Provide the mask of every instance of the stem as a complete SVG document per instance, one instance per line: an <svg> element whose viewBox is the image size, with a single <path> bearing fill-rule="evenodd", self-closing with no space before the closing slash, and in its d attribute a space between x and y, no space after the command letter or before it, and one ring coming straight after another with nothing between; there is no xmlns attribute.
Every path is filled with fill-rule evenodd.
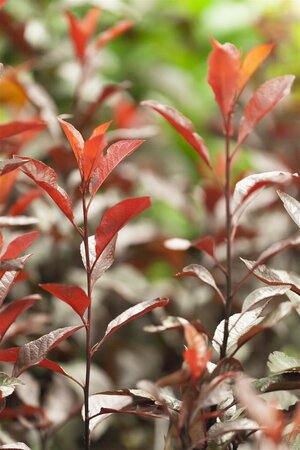
<svg viewBox="0 0 300 450"><path fill-rule="evenodd" d="M84 434L85 438L85 450L90 450L90 439L89 420L90 422L89 413L89 396L90 380L91 358L91 311L91 296L92 292L91 275L91 269L89 251L89 246L88 217L88 213L86 201L85 192L83 192L82 201L83 212L84 226L84 236L83 236L86 259L87 288L87 294L90 300L87 312L86 325L85 327L86 331L86 372L84 390L84 404L85 430Z"/></svg>
<svg viewBox="0 0 300 450"><path fill-rule="evenodd" d="M225 187L224 191L226 214L226 258L227 268L225 276L226 276L226 297L224 327L224 335L220 355L221 359L226 356L226 352L229 333L229 318L231 314L232 302L232 250L231 246L232 242L231 237L232 226L231 203L231 167L230 144L230 136L231 118L230 114L225 122L225 144L226 160Z"/></svg>

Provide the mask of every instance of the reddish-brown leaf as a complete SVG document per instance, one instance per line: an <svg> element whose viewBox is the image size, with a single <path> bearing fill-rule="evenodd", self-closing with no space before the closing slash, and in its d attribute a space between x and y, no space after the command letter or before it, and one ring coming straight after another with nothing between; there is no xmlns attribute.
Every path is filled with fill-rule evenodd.
<svg viewBox="0 0 300 450"><path fill-rule="evenodd" d="M137 304L130 308L126 310L110 322L108 325L104 335L100 342L99 342L93 346L92 353L98 350L98 349L109 336L129 322L143 315L156 308L166 306L169 300L170 299L166 298L160 298L152 300L145 301Z"/></svg>
<svg viewBox="0 0 300 450"><path fill-rule="evenodd" d="M81 62L83 62L85 55L88 42L96 27L97 22L101 12L99 8L91 8L87 13L83 19L79 20L69 12L65 13L69 23L70 33L75 51L77 56Z"/></svg>
<svg viewBox="0 0 300 450"><path fill-rule="evenodd" d="M9 137L14 136L27 131L32 130L42 130L46 128L47 124L43 121L39 119L34 119L36 120L26 121L16 121L10 122L6 124L0 125L0 139L4 139Z"/></svg>
<svg viewBox="0 0 300 450"><path fill-rule="evenodd" d="M0 314L1 318L0 325L0 343L3 338L5 334L8 329L19 315L21 314L33 305L37 301L42 298L38 295L32 295L24 298L20 300L14 301L9 304L2 310Z"/></svg>
<svg viewBox="0 0 300 450"><path fill-rule="evenodd" d="M74 218L73 214L71 201L68 195L62 188L58 186L57 180L57 176L54 170L45 164L40 161L34 159L28 158L22 158L26 163L20 169L28 176L50 196L61 210L64 214L71 222L74 226ZM22 157L18 157L18 159Z"/></svg>
<svg viewBox="0 0 300 450"><path fill-rule="evenodd" d="M150 207L150 197L139 197L137 198L131 198L123 200L106 211L103 216L95 232L96 248L96 258L98 259L101 254L108 244L118 232L121 229L131 220L146 209Z"/></svg>
<svg viewBox="0 0 300 450"><path fill-rule="evenodd" d="M34 200L42 196L42 192L38 189L30 189L29 191L24 194L15 201L10 208L8 212L8 214L12 216L16 216L20 214L27 209Z"/></svg>
<svg viewBox="0 0 300 450"><path fill-rule="evenodd" d="M249 134L260 120L268 113L273 110L280 101L290 93L291 87L295 77L292 75L288 75L276 78L275 78L268 81L258 88L246 106L239 126L237 146L240 146L245 140Z"/></svg>
<svg viewBox="0 0 300 450"><path fill-rule="evenodd" d="M10 172L15 170L19 167L25 163L22 161L17 161L13 159L9 159L7 160L0 161L0 176L2 176Z"/></svg>
<svg viewBox="0 0 300 450"><path fill-rule="evenodd" d="M3 255L2 254L0 258L1 260L6 259L14 259L19 257L23 251L25 251L37 238L40 234L39 231L34 231L22 235L16 238L11 242L9 244L6 250Z"/></svg>
<svg viewBox="0 0 300 450"><path fill-rule="evenodd" d="M187 118L175 109L171 107L152 100L150 100L141 102L142 105L149 107L163 116L181 135L196 151L205 163L211 168L211 163L209 154L208 150L204 141L196 132L193 123Z"/></svg>
<svg viewBox="0 0 300 450"><path fill-rule="evenodd" d="M80 287L76 286L68 286L61 284L56 284L40 284L40 288L41 287L45 290L58 298L69 305L80 317L82 317L90 303L90 299L86 294Z"/></svg>
<svg viewBox="0 0 300 450"><path fill-rule="evenodd" d="M241 69L240 52L232 44L226 43L223 45L213 39L212 40L213 49L209 56L208 62L209 66L208 82L210 85L215 95L216 102L217 102L224 117L228 117L233 110L237 92L237 87L240 77Z"/></svg>
<svg viewBox="0 0 300 450"><path fill-rule="evenodd" d="M13 372L14 376L18 376L27 369L32 366L38 364L45 359L47 353L58 345L62 341L66 339L73 334L78 330L82 328L82 326L74 326L70 327L61 328L54 330L47 334L42 336L36 340L30 342L21 347L19 351L17 359L14 366Z"/></svg>
<svg viewBox="0 0 300 450"><path fill-rule="evenodd" d="M213 259L215 256L215 243L214 239L210 236L206 236L198 240L192 242L192 246L206 253L212 257Z"/></svg>
<svg viewBox="0 0 300 450"><path fill-rule="evenodd" d="M241 95L240 94L251 77L268 56L274 47L274 44L265 44L252 48L246 55L244 59L242 64L240 77L238 81L237 90L237 95Z"/></svg>
<svg viewBox="0 0 300 450"><path fill-rule="evenodd" d="M101 33L97 39L96 40L95 45L97 49L100 49L107 45L109 42L123 34L133 27L133 23L132 22L127 20L124 20L119 22L115 25Z"/></svg>
<svg viewBox="0 0 300 450"><path fill-rule="evenodd" d="M109 147L106 154L100 153L97 163L94 167L94 172L91 178L90 185L90 192L92 197L93 197L106 179L111 173L118 164L128 156L138 149L144 141L142 140L122 140L116 142Z"/></svg>

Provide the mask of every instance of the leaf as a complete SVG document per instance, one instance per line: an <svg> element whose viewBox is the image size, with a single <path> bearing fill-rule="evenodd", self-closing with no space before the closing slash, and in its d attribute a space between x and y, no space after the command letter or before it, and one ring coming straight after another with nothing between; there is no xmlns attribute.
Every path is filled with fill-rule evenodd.
<svg viewBox="0 0 300 450"><path fill-rule="evenodd" d="M292 84L295 78L293 75L288 75L276 78L275 78L266 82L260 87L257 90L246 106L241 120L238 132L238 139L237 146L240 146L245 140L259 121L268 113L273 110L280 100L289 95Z"/></svg>
<svg viewBox="0 0 300 450"><path fill-rule="evenodd" d="M184 352L184 358L188 365L191 375L194 380L198 380L201 376L205 370L210 357L211 353L207 348L207 340L202 333L199 333L193 325L189 323L183 325L185 339L187 343L187 348Z"/></svg>
<svg viewBox="0 0 300 450"><path fill-rule="evenodd" d="M217 40L211 39L213 49L209 56L208 62L209 68L208 81L215 95L216 102L217 102L224 117L228 117L233 110L237 91L237 87L240 77L241 69L240 52L231 44L227 43L222 46Z"/></svg>
<svg viewBox="0 0 300 450"><path fill-rule="evenodd" d="M22 258L17 258L19 259L12 259L4 260L0 260L0 274L1 272L12 271L20 271L24 268L24 264Z"/></svg>
<svg viewBox="0 0 300 450"><path fill-rule="evenodd" d="M288 238L275 243L270 245L267 249L262 252L258 258L257 262L259 263L263 263L264 262L268 259L283 251L296 246L300 244L300 235L296 235L298 236Z"/></svg>
<svg viewBox="0 0 300 450"><path fill-rule="evenodd" d="M257 265L257 261L251 261L241 258L241 259L245 264L250 271L258 278L267 284L277 286L282 286L289 285L291 286L291 290L295 292L300 295L300 278L293 273L282 270L278 270L272 269L264 265Z"/></svg>
<svg viewBox="0 0 300 450"><path fill-rule="evenodd" d="M193 241L192 245L199 250L200 250L206 253L213 258L215 258L215 243L214 239L210 236L206 236L202 238L195 241Z"/></svg>
<svg viewBox="0 0 300 450"><path fill-rule="evenodd" d="M62 284L56 284L53 283L49 284L39 284L40 287L58 298L69 305L78 315L82 318L87 308L90 304L90 300L84 291L80 287L76 286L69 286Z"/></svg>
<svg viewBox="0 0 300 450"><path fill-rule="evenodd" d="M26 121L15 121L0 125L0 139L5 139L9 137L14 136L19 134L31 130L42 130L46 128L47 124L43 121L39 119L34 119L36 120Z"/></svg>
<svg viewBox="0 0 300 450"><path fill-rule="evenodd" d="M115 235L115 236L109 243L105 248L98 259L96 257L96 245L94 236L89 236L89 250L90 264L93 268L91 276L92 287L98 279L103 275L105 271L109 269L112 264L113 264L115 256L115 248L118 234ZM86 259L84 243L82 243L80 247L81 255L83 263L85 268L87 268L86 263Z"/></svg>
<svg viewBox="0 0 300 450"><path fill-rule="evenodd" d="M89 188L92 199L96 193L103 183L111 173L117 165L136 150L143 144L144 140L120 140L111 145L104 156L103 152L99 157L99 161L97 165L95 165L94 172L91 177L90 185Z"/></svg>
<svg viewBox="0 0 300 450"><path fill-rule="evenodd" d="M34 225L38 223L37 219L33 217L23 216L14 216L16 217L8 216L1 216L0 219L0 227L20 226L23 226Z"/></svg>
<svg viewBox="0 0 300 450"><path fill-rule="evenodd" d="M280 296L285 294L291 288L288 284L283 286L274 286L262 287L255 290L248 295L244 301L242 308L242 312L249 311L254 309L265 305L275 296Z"/></svg>
<svg viewBox="0 0 300 450"><path fill-rule="evenodd" d="M0 259L15 259L19 257L21 253L25 251L37 238L40 234L39 231L34 231L22 235L16 238L11 242L9 244L6 250L3 255L1 255Z"/></svg>
<svg viewBox="0 0 300 450"><path fill-rule="evenodd" d="M296 294L296 293L289 290L286 294L297 313L300 315L300 295Z"/></svg>
<svg viewBox="0 0 300 450"><path fill-rule="evenodd" d="M39 364L43 360L44 360L48 352L57 346L59 343L67 338L78 330L82 328L81 324L80 326L75 326L60 328L40 337L36 340L30 342L21 347L13 370L13 376L18 376L27 369L32 366Z"/></svg>
<svg viewBox="0 0 300 450"><path fill-rule="evenodd" d="M275 351L269 355L268 362L267 364L270 371L274 373L278 372L282 372L295 368L300 368L300 358L293 357L289 356L282 352L276 351Z"/></svg>
<svg viewBox="0 0 300 450"><path fill-rule="evenodd" d="M20 442L16 442L16 443L2 445L0 446L0 450L32 450L24 443Z"/></svg>
<svg viewBox="0 0 300 450"><path fill-rule="evenodd" d="M75 226L74 222L74 218L73 214L71 201L66 192L62 188L58 186L57 181L57 176L54 170L45 164L40 161L34 159L28 158L22 158L25 162L21 169L25 174L29 177L39 186L48 193L48 194L54 201L64 214L71 222ZM17 160L19 160L19 156Z"/></svg>
<svg viewBox="0 0 300 450"><path fill-rule="evenodd" d="M90 419L89 423L90 431L92 432L98 424L102 422L113 413L133 414L148 417L167 417L162 406L156 398L147 392L140 389L125 389L127 390L108 391L95 394L89 397L89 415ZM81 412L84 419L84 407Z"/></svg>
<svg viewBox="0 0 300 450"><path fill-rule="evenodd" d="M153 100L141 101L141 105L149 107L164 117L180 134L196 151L201 158L210 168L212 167L208 150L204 141L196 132L193 123L181 113L175 109L167 105L162 104Z"/></svg>
<svg viewBox="0 0 300 450"><path fill-rule="evenodd" d="M256 174L249 175L238 182L236 184L233 195L233 205L232 210L235 215L238 209L242 206L246 199L252 195L258 190L262 188L270 185L279 184L285 184L294 180L298 180L300 176L296 173L292 173L280 171L274 171L270 172L267 172Z"/></svg>
<svg viewBox="0 0 300 450"><path fill-rule="evenodd" d="M71 124L67 122L60 118L58 118L58 120L67 138L75 156L78 166L81 172L83 172L83 160L84 142L83 138L79 131Z"/></svg>
<svg viewBox="0 0 300 450"><path fill-rule="evenodd" d="M268 56L274 47L274 44L265 44L252 48L246 55L243 61L241 68L241 72L237 87L238 95L240 94L251 77Z"/></svg>
<svg viewBox="0 0 300 450"><path fill-rule="evenodd" d="M280 391L296 390L300 389L300 369L298 366L297 368L289 370L285 372L277 373L267 377L256 380L253 382L253 386L262 393Z"/></svg>
<svg viewBox="0 0 300 450"><path fill-rule="evenodd" d="M1 276L0 281L0 306L2 305L8 293L12 287L15 281L15 279L18 273L18 271L7 271ZM27 260L30 256L31 255L27 255L20 259L20 263L24 265Z"/></svg>
<svg viewBox="0 0 300 450"><path fill-rule="evenodd" d="M258 428L257 423L253 421L246 418L239 418L239 419L222 422L217 422L209 428L208 436L208 440L211 441L218 442L218 438L229 433L234 433L250 431L256 431ZM224 442L220 442L220 445L224 444Z"/></svg>
<svg viewBox="0 0 300 450"><path fill-rule="evenodd" d="M5 373L1 372L0 373L0 396L1 400L6 397L10 395L14 392L16 386L22 384L23 384L21 380L17 379L18 378L11 377Z"/></svg>
<svg viewBox="0 0 300 450"><path fill-rule="evenodd" d="M20 214L36 199L42 196L42 192L37 188L33 189L31 189L27 192L18 198L9 209L8 214L12 216L16 216Z"/></svg>
<svg viewBox="0 0 300 450"><path fill-rule="evenodd" d="M102 48L114 39L118 37L126 32L133 27L133 23L131 21L127 20L122 20L115 25L104 31L104 32L100 33L99 37L96 40L95 45L97 49L101 49Z"/></svg>
<svg viewBox="0 0 300 450"><path fill-rule="evenodd" d="M300 203L294 198L284 192L280 191L277 191L278 194L283 203L284 206L286 210L295 223L300 227Z"/></svg>
<svg viewBox="0 0 300 450"><path fill-rule="evenodd" d="M13 159L7 159L9 160L4 160L0 161L0 176L4 175L10 172L15 170L19 167L25 163L21 161L18 162Z"/></svg>
<svg viewBox="0 0 300 450"><path fill-rule="evenodd" d="M95 233L96 251L96 258L97 260L108 244L114 237L128 222L146 209L150 207L150 197L138 197L136 198L129 198L122 201L113 206L104 213Z"/></svg>
<svg viewBox="0 0 300 450"><path fill-rule="evenodd" d="M93 355L103 343L106 339L119 329L129 322L143 315L156 308L166 306L169 301L169 299L165 297L152 300L148 300L137 304L129 308L119 315L109 323L107 327L104 335L102 339L98 343L93 346L92 351Z"/></svg>
<svg viewBox="0 0 300 450"><path fill-rule="evenodd" d="M182 272L177 273L176 276L177 277L192 276L196 277L206 284L212 287L218 294L218 295L225 305L225 301L224 297L222 293L216 284L216 283L210 272L203 266L196 264L191 264L183 268Z"/></svg>
<svg viewBox="0 0 300 450"><path fill-rule="evenodd" d="M97 22L99 18L101 11L99 8L91 8L87 13L83 19L79 20L69 12L64 12L67 18L69 23L70 33L76 54L80 61L83 62L85 55L88 42L96 27Z"/></svg>
<svg viewBox="0 0 300 450"><path fill-rule="evenodd" d="M0 343L9 327L13 324L17 317L33 305L37 301L42 298L38 295L30 295L20 300L14 301L9 304L5 308L1 310L0 315L1 320L0 323Z"/></svg>

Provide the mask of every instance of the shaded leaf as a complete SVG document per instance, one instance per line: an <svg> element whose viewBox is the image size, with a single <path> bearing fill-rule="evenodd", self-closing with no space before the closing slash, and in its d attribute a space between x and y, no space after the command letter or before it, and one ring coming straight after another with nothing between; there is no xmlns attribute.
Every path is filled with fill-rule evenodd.
<svg viewBox="0 0 300 450"><path fill-rule="evenodd" d="M114 237L128 222L146 209L150 207L150 197L138 197L136 198L132 198L126 199L118 203L109 209L104 213L95 233L96 251L96 258L98 259L101 254Z"/></svg>
<svg viewBox="0 0 300 450"><path fill-rule="evenodd" d="M26 163L22 166L21 170L43 189L47 192L64 214L71 222L74 226L74 218L72 209L72 205L70 199L67 194L62 188L58 186L57 180L57 176L54 170L45 164L40 161L29 158L22 158ZM17 160L19 160L19 156Z"/></svg>
<svg viewBox="0 0 300 450"><path fill-rule="evenodd" d="M182 272L177 273L176 275L177 277L192 276L196 277L206 284L212 287L218 294L224 304L225 304L225 300L223 295L216 284L216 283L213 277L209 271L203 266L196 264L191 264L183 268Z"/></svg>
<svg viewBox="0 0 300 450"><path fill-rule="evenodd" d="M278 191L277 191L280 198L281 199L286 210L295 223L300 227L300 203L294 198L284 192Z"/></svg>
<svg viewBox="0 0 300 450"><path fill-rule="evenodd" d="M145 106L149 107L163 116L181 135L196 151L205 163L210 167L212 167L208 150L204 141L196 132L193 123L187 118L175 109L167 105L162 104L153 100L148 100L140 103Z"/></svg>
<svg viewBox="0 0 300 450"><path fill-rule="evenodd" d="M208 81L215 95L216 102L217 102L224 117L229 116L233 109L237 92L237 88L240 77L241 69L240 52L232 44L228 43L221 45L217 40L211 39L213 49L209 56L208 63L209 66Z"/></svg>
<svg viewBox="0 0 300 450"><path fill-rule="evenodd" d="M36 340L30 342L21 347L13 370L13 375L18 376L24 371L30 367L38 364L45 359L47 353L59 344L59 343L67 338L78 330L82 328L82 326L73 326L71 327L60 328L49 333L41 337Z"/></svg>
<svg viewBox="0 0 300 450"><path fill-rule="evenodd" d="M45 129L47 125L46 124L45 122L39 119L34 119L36 120L26 121L15 121L0 125L0 139L4 139L9 137L14 136L27 131L32 130L41 130Z"/></svg>
<svg viewBox="0 0 300 450"><path fill-rule="evenodd" d="M129 322L141 316L158 307L162 307L166 306L169 301L169 298L157 298L159 299L149 300L137 304L129 308L119 315L109 323L107 327L104 335L102 339L98 343L94 345L92 349L92 353L98 350L98 349L108 337Z"/></svg>
<svg viewBox="0 0 300 450"><path fill-rule="evenodd" d="M91 276L92 287L98 279L102 276L104 272L110 268L114 261L115 255L115 248L118 234L117 233L108 244L103 251L98 259L96 257L96 244L94 235L89 237L89 254L90 264L93 268ZM86 259L84 243L82 243L80 247L81 255L83 263L85 268L87 268L86 263Z"/></svg>
<svg viewBox="0 0 300 450"><path fill-rule="evenodd" d="M62 284L49 283L51 284L39 284L40 287L58 298L69 305L78 315L82 318L87 308L90 304L90 300L84 291L84 290L77 286L69 286Z"/></svg>
<svg viewBox="0 0 300 450"><path fill-rule="evenodd" d="M131 21L127 20L122 20L115 25L104 31L104 32L100 33L99 37L96 40L95 45L97 49L101 49L111 41L116 38L123 34L133 27L133 23Z"/></svg>
<svg viewBox="0 0 300 450"><path fill-rule="evenodd" d="M243 204L248 197L258 190L262 188L270 185L285 184L294 180L299 179L299 175L295 173L293 174L288 172L278 171L274 171L270 172L266 172L257 174L253 174L246 177L241 180L236 184L233 195L233 213L234 215L237 211Z"/></svg>
<svg viewBox="0 0 300 450"><path fill-rule="evenodd" d="M37 301L42 298L38 295L31 295L24 298L20 300L14 301L7 305L5 309L1 310L0 315L1 320L0 323L0 343L9 327L13 324L17 317L33 305Z"/></svg>
<svg viewBox="0 0 300 450"><path fill-rule="evenodd" d="M229 433L234 433L250 431L254 431L258 429L257 423L253 421L246 418L239 418L239 419L222 422L218 422L213 425L209 430L208 435L208 441L216 441L219 437Z"/></svg>
<svg viewBox="0 0 300 450"><path fill-rule="evenodd" d="M274 47L274 44L264 44L255 47L248 52L245 57L242 64L241 68L241 72L237 87L238 95L240 94L251 77L268 56Z"/></svg>
<svg viewBox="0 0 300 450"><path fill-rule="evenodd" d="M100 153L99 158L98 164L96 164L94 168L94 172L91 177L89 188L91 196L93 197L106 179L120 162L130 155L136 150L143 144L144 140L121 140L114 143L107 149L106 154Z"/></svg>
<svg viewBox="0 0 300 450"><path fill-rule="evenodd" d="M286 294L289 299L291 302L294 308L299 315L300 315L300 295L293 292L289 290Z"/></svg>
<svg viewBox="0 0 300 450"><path fill-rule="evenodd" d="M202 238L195 241L193 241L192 245L199 250L200 250L206 253L213 258L215 257L215 243L214 239L210 236L206 236Z"/></svg>
<svg viewBox="0 0 300 450"><path fill-rule="evenodd" d="M295 77L291 75L287 75L281 77L275 78L266 82L259 88L257 90L246 106L240 124L238 134L238 141L237 146L241 145L253 129L258 122L278 104L280 100L287 96L290 92L291 87Z"/></svg>
<svg viewBox="0 0 300 450"><path fill-rule="evenodd" d="M1 255L0 259L15 259L19 257L21 253L25 251L37 238L40 234L39 231L33 231L28 233L27 233L17 237L11 242L9 244L5 252Z"/></svg>
<svg viewBox="0 0 300 450"><path fill-rule="evenodd" d="M242 312L248 311L265 305L271 299L275 296L279 296L284 295L290 288L289 284L284 286L273 286L261 287L255 290L248 295L244 301L242 308Z"/></svg>
<svg viewBox="0 0 300 450"><path fill-rule="evenodd" d="M12 259L4 260L0 260L0 272L13 271L21 271L24 267L23 259L21 258L17 258L19 259Z"/></svg>

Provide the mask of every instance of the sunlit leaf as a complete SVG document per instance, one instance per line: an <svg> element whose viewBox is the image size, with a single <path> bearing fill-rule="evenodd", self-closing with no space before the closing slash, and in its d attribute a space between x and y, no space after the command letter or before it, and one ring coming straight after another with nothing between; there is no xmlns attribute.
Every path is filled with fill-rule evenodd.
<svg viewBox="0 0 300 450"><path fill-rule="evenodd" d="M286 210L290 216L298 226L299 228L300 226L300 203L294 198L284 192L278 191L277 191L280 198L281 199Z"/></svg>
<svg viewBox="0 0 300 450"><path fill-rule="evenodd" d="M84 317L83 316L86 310L90 303L90 299L86 294L80 287L76 286L69 286L62 284L49 283L47 284L39 284L45 290L58 298L69 305L80 317Z"/></svg>
<svg viewBox="0 0 300 450"><path fill-rule="evenodd" d="M20 442L16 442L16 443L2 445L0 446L0 450L32 450L24 443Z"/></svg>
<svg viewBox="0 0 300 450"><path fill-rule="evenodd" d="M157 112L165 118L181 135L196 151L205 163L211 168L211 163L209 153L205 143L203 139L196 133L195 128L192 122L187 118L175 109L167 105L162 104L153 100L149 100L147 101L143 101L141 104L150 108Z"/></svg>
<svg viewBox="0 0 300 450"><path fill-rule="evenodd" d="M52 331L46 335L42 336L36 340L30 342L21 347L13 370L13 375L18 376L27 369L32 366L39 364L43 360L44 360L48 352L58 345L62 341L66 339L73 334L83 326L72 326L70 327L61 328Z"/></svg>
<svg viewBox="0 0 300 450"><path fill-rule="evenodd" d="M2 399L10 395L14 392L16 386L22 384L22 381L16 378L12 377L11 377L5 373L1 372L0 373L0 398Z"/></svg>
<svg viewBox="0 0 300 450"><path fill-rule="evenodd" d="M188 365L192 377L195 381L202 375L205 370L211 354L207 347L207 340L205 336L201 333L199 333L193 325L189 323L183 325L185 339L187 343L187 347L184 353L184 358Z"/></svg>
<svg viewBox="0 0 300 450"><path fill-rule="evenodd" d="M300 372L300 358L289 356L282 352L276 351L275 351L269 355L268 363L267 364L270 371L274 373L286 371L290 369L297 368L298 368Z"/></svg>
<svg viewBox="0 0 300 450"><path fill-rule="evenodd" d="M34 231L22 235L16 238L11 242L9 244L5 252L1 255L0 259L14 259L19 257L21 253L25 251L37 238L40 234L39 231Z"/></svg>
<svg viewBox="0 0 300 450"><path fill-rule="evenodd" d="M45 122L39 119L34 119L36 120L22 121L15 121L0 125L0 139L4 139L9 137L14 136L27 131L32 130L41 130L45 129L47 125L46 124Z"/></svg>
<svg viewBox="0 0 300 450"><path fill-rule="evenodd" d="M102 48L109 43L109 42L123 34L133 27L133 23L131 21L127 20L122 20L115 25L106 30L100 34L95 43L96 48L98 49Z"/></svg>
<svg viewBox="0 0 300 450"><path fill-rule="evenodd" d="M93 353L98 350L98 349L108 337L129 322L147 313L156 308L166 306L168 302L168 298L159 298L157 299L144 301L133 306L126 310L110 322L107 327L104 335L100 342L94 345L92 351Z"/></svg>
<svg viewBox="0 0 300 450"><path fill-rule="evenodd" d="M273 110L280 100L289 95L291 87L295 77L291 75L287 75L281 77L275 78L266 82L259 88L257 90L246 106L240 124L238 135L238 141L237 145L240 146L251 132L259 121L268 113Z"/></svg>
<svg viewBox="0 0 300 450"><path fill-rule="evenodd" d="M284 286L273 286L261 287L255 290L248 295L244 300L242 308L242 312L248 311L257 308L255 307L260 307L268 303L269 300L276 296L280 296L285 294L290 288L289 284Z"/></svg>

